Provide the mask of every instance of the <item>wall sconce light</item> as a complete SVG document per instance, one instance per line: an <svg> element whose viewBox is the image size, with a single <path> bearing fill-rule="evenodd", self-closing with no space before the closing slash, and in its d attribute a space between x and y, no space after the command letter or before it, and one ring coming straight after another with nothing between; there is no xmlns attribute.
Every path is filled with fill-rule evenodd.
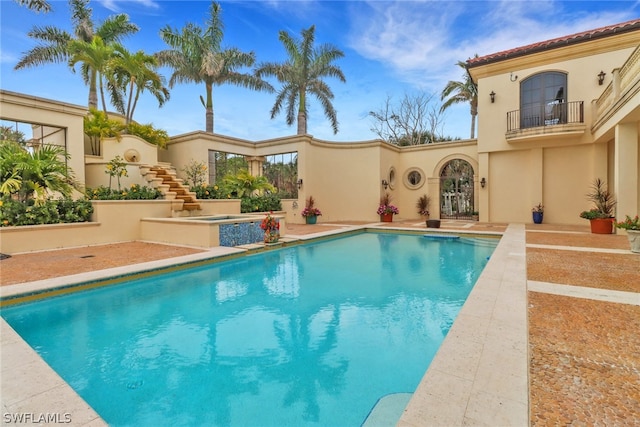
<svg viewBox="0 0 640 427"><path fill-rule="evenodd" d="M510 81L513 82L517 81L518 77L517 75L514 76L513 72L511 72L510 77Z"/></svg>
<svg viewBox="0 0 640 427"><path fill-rule="evenodd" d="M494 91L493 91L488 95L490 95L491 103L494 103L495 99L495 95L496 95Z"/></svg>
<svg viewBox="0 0 640 427"><path fill-rule="evenodd" d="M597 75L598 77L598 83L599 85L603 85L604 79L606 75L607 74L603 71L602 71Z"/></svg>
<svg viewBox="0 0 640 427"><path fill-rule="evenodd" d="M381 182L382 185L385 190L388 188L389 184L387 180L383 179Z"/></svg>
<svg viewBox="0 0 640 427"><path fill-rule="evenodd" d="M303 184L303 180L302 179L298 179L297 181L297 185L298 189L302 189L301 188Z"/></svg>
<svg viewBox="0 0 640 427"><path fill-rule="evenodd" d="M487 182L485 178L483 177L480 182L481 187L484 188L485 188L486 184L486 182Z"/></svg>

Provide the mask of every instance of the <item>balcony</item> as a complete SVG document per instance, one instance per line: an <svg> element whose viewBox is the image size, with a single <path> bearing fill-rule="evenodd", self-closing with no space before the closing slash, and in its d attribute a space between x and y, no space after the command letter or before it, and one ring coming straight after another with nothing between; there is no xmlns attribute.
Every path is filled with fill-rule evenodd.
<svg viewBox="0 0 640 427"><path fill-rule="evenodd" d="M507 130L506 137L509 142L522 139L529 139L552 134L556 138L566 136L573 136L584 133L586 129L584 122L584 101L578 101L568 102L554 101L547 104L541 105L537 107L511 111L507 113Z"/></svg>

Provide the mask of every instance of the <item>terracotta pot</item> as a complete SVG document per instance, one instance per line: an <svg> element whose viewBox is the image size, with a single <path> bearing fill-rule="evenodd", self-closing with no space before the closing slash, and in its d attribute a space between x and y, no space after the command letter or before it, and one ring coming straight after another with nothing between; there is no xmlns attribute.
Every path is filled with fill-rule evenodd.
<svg viewBox="0 0 640 427"><path fill-rule="evenodd" d="M613 218L597 218L590 220L591 232L595 234L612 234L613 228Z"/></svg>
<svg viewBox="0 0 640 427"><path fill-rule="evenodd" d="M392 222L393 220L393 213L387 213L389 214L384 214L380 215L380 218L381 222Z"/></svg>

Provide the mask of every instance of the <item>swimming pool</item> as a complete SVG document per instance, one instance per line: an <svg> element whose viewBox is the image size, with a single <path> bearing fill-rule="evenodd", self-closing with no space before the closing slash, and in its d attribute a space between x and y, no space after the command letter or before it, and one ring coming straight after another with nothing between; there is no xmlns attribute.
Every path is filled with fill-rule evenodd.
<svg viewBox="0 0 640 427"><path fill-rule="evenodd" d="M409 235L368 233L292 247L108 287L3 309L2 315L42 356L107 422L113 425L202 425L360 425L378 399L388 394L413 391L495 246L466 241L436 241Z"/></svg>

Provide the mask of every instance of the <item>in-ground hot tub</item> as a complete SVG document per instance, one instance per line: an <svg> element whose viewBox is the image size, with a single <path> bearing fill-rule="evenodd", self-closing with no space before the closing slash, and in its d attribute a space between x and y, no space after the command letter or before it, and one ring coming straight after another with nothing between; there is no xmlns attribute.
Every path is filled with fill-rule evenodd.
<svg viewBox="0 0 640 427"><path fill-rule="evenodd" d="M265 215L257 214L224 214L207 216L176 218L142 218L141 223L141 238L144 240L208 248L220 246L232 247L236 246L263 242L265 232L259 227ZM285 220L284 215L274 215L279 222L282 236L285 228Z"/></svg>

